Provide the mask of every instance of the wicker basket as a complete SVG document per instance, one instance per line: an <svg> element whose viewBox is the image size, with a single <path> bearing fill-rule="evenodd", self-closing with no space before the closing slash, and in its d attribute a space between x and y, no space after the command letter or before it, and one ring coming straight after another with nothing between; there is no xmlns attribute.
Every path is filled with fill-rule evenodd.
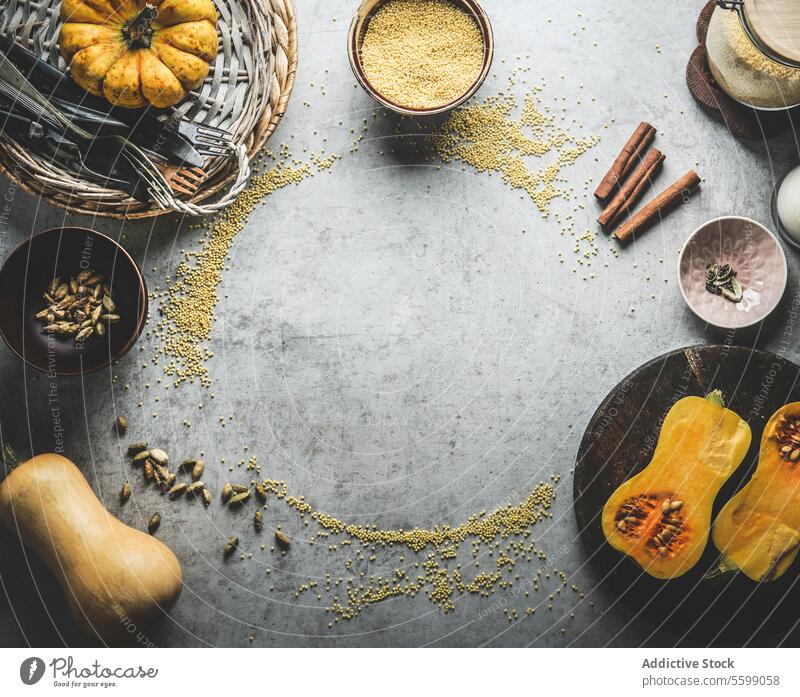
<svg viewBox="0 0 800 697"><path fill-rule="evenodd" d="M292 89L297 62L297 36L294 9L290 0L214 0L218 10L221 48L204 84L176 107L186 118L232 131L239 157L208 159L205 169L209 176L199 191L189 200L179 201L176 209L164 209L152 204L142 204L121 190L109 189L77 172L73 163L60 154L54 157L32 151L25 143L16 142L6 134L0 134L0 170L26 191L70 212L115 218L145 218L177 210L196 215L212 213L228 205L245 186L249 173L249 163L273 132L284 113ZM0 12L0 32L10 36L33 52L63 69L65 65L59 54L56 42L60 25L59 14L60 0L1 0L4 6Z"/></svg>

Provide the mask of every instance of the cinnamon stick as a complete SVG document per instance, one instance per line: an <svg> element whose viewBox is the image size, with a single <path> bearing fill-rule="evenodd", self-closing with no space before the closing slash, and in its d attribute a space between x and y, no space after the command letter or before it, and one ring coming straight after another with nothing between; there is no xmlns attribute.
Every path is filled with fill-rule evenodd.
<svg viewBox="0 0 800 697"><path fill-rule="evenodd" d="M641 122L627 142L607 173L601 181L594 194L599 200L604 201L611 195L616 186L620 185L627 175L640 159L656 135L656 129L647 122Z"/></svg>
<svg viewBox="0 0 800 697"><path fill-rule="evenodd" d="M700 177L695 171L691 170L644 206L633 216L624 223L614 232L614 236L621 244L625 244L637 233L644 230L656 219L664 215L683 201L700 182Z"/></svg>
<svg viewBox="0 0 800 697"><path fill-rule="evenodd" d="M597 222L606 230L613 228L615 224L622 216L631 211L634 206L657 173L665 159L665 154L654 148L648 151L638 167L634 171L616 195L598 217Z"/></svg>

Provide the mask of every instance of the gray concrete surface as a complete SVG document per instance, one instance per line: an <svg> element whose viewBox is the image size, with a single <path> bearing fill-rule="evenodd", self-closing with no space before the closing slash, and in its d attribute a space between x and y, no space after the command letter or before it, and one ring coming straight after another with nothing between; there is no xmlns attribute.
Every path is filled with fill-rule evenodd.
<svg viewBox="0 0 800 697"><path fill-rule="evenodd" d="M659 127L659 146L667 155L664 184L694 165L705 178L701 195L616 258L605 239L586 283L573 273L573 242L496 177L390 154L395 124L355 88L345 53L345 32L355 0L297 0L301 55L295 95L270 147L285 143L300 160L322 144L344 156L331 170L273 195L252 215L232 250L211 346L213 387L163 390L161 368L149 365L150 335L111 372L57 382L66 428L65 452L82 467L104 502L126 522L139 526L156 509L166 518L159 535L183 562L186 586L171 615L147 634L156 646L245 645L348 646L488 645L579 646L670 644L677 639L614 604L589 564L573 518L570 474L581 433L598 402L624 375L654 356L676 347L721 338L688 313L674 280L679 245L698 224L719 214L743 214L769 224L769 199L774 182L798 159L792 135L755 145L738 142L696 107L685 87L684 69L694 41L697 0L528 3L486 0L498 42L495 67L478 97L498 93L514 65L531 65L530 81L545 75L544 99L556 99L602 143L564 174L581 197L585 180L599 176L640 119ZM296 585L341 572L342 555L299 543L282 559L258 550L249 517L219 507L168 506L156 493L137 485L132 503L122 509L115 497L130 468L111 429L115 412L131 421L130 440L160 441L177 459L205 450L208 483L217 488L229 477L228 465L254 453L268 475L338 517L392 528L459 522L472 513L522 499L534 483L560 473L553 518L534 530L540 546L586 597L567 592L532 616L510 624L501 609L523 609L534 601L499 589L490 599L465 598L447 615L420 597L376 604L355 620L329 629L323 601L292 595ZM19 192L3 179L0 188L13 202L13 216L3 231L1 260L30 233L64 223L88 225L124 239L154 288L181 261L180 249L196 246L201 234L169 216L153 222L120 222L71 216ZM4 532L0 537L0 645L78 643L52 577ZM0 350L1 438L25 455L54 448L45 379L22 366L6 348ZM235 531L255 553L253 560L221 562L221 541ZM267 519L300 541L305 529L285 506L273 505ZM781 322L766 331L726 337L737 343L776 347ZM414 561L414 554L381 553L375 573ZM350 153L351 132L368 117L371 127L357 153ZM789 250L790 294L797 291L798 256ZM594 228L592 201L578 212L580 225ZM516 568L524 580L545 566L534 561ZM536 604L554 591L543 582ZM235 415L222 430L217 420Z"/></svg>

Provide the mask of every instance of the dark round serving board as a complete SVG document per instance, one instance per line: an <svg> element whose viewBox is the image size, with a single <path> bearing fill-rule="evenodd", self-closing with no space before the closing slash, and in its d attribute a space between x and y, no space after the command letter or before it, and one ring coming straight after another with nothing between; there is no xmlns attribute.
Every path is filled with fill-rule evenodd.
<svg viewBox="0 0 800 697"><path fill-rule="evenodd" d="M717 495L713 515L750 476L756 466L758 446L765 423L773 412L788 402L800 401L800 367L776 355L735 346L707 345L676 350L648 362L623 379L603 401L589 423L580 444L574 476L574 509L580 533L603 583L627 609L674 634L681 643L711 643L731 646L797 643L800 619L800 560L779 580L764 584L753 583L742 574L729 574L715 581L702 581L703 574L713 568L718 555L710 539L704 554L695 568L675 580L661 581L648 576L632 561L606 544L599 519L607 499L620 484L643 469L651 459L663 418L679 398L691 395L702 396L715 389L722 389L726 405L748 422L753 434L751 449L742 464Z"/></svg>

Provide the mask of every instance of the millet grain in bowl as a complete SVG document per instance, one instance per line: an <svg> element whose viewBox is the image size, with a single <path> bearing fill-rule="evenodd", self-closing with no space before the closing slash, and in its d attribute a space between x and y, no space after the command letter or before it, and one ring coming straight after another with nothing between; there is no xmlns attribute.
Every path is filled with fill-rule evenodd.
<svg viewBox="0 0 800 697"><path fill-rule="evenodd" d="M369 22L360 49L360 56L364 72L373 89L386 99L409 109L430 109L443 106L461 97L477 80L483 68L484 48L481 32L474 18L447 0L390 0L381 6Z"/></svg>

